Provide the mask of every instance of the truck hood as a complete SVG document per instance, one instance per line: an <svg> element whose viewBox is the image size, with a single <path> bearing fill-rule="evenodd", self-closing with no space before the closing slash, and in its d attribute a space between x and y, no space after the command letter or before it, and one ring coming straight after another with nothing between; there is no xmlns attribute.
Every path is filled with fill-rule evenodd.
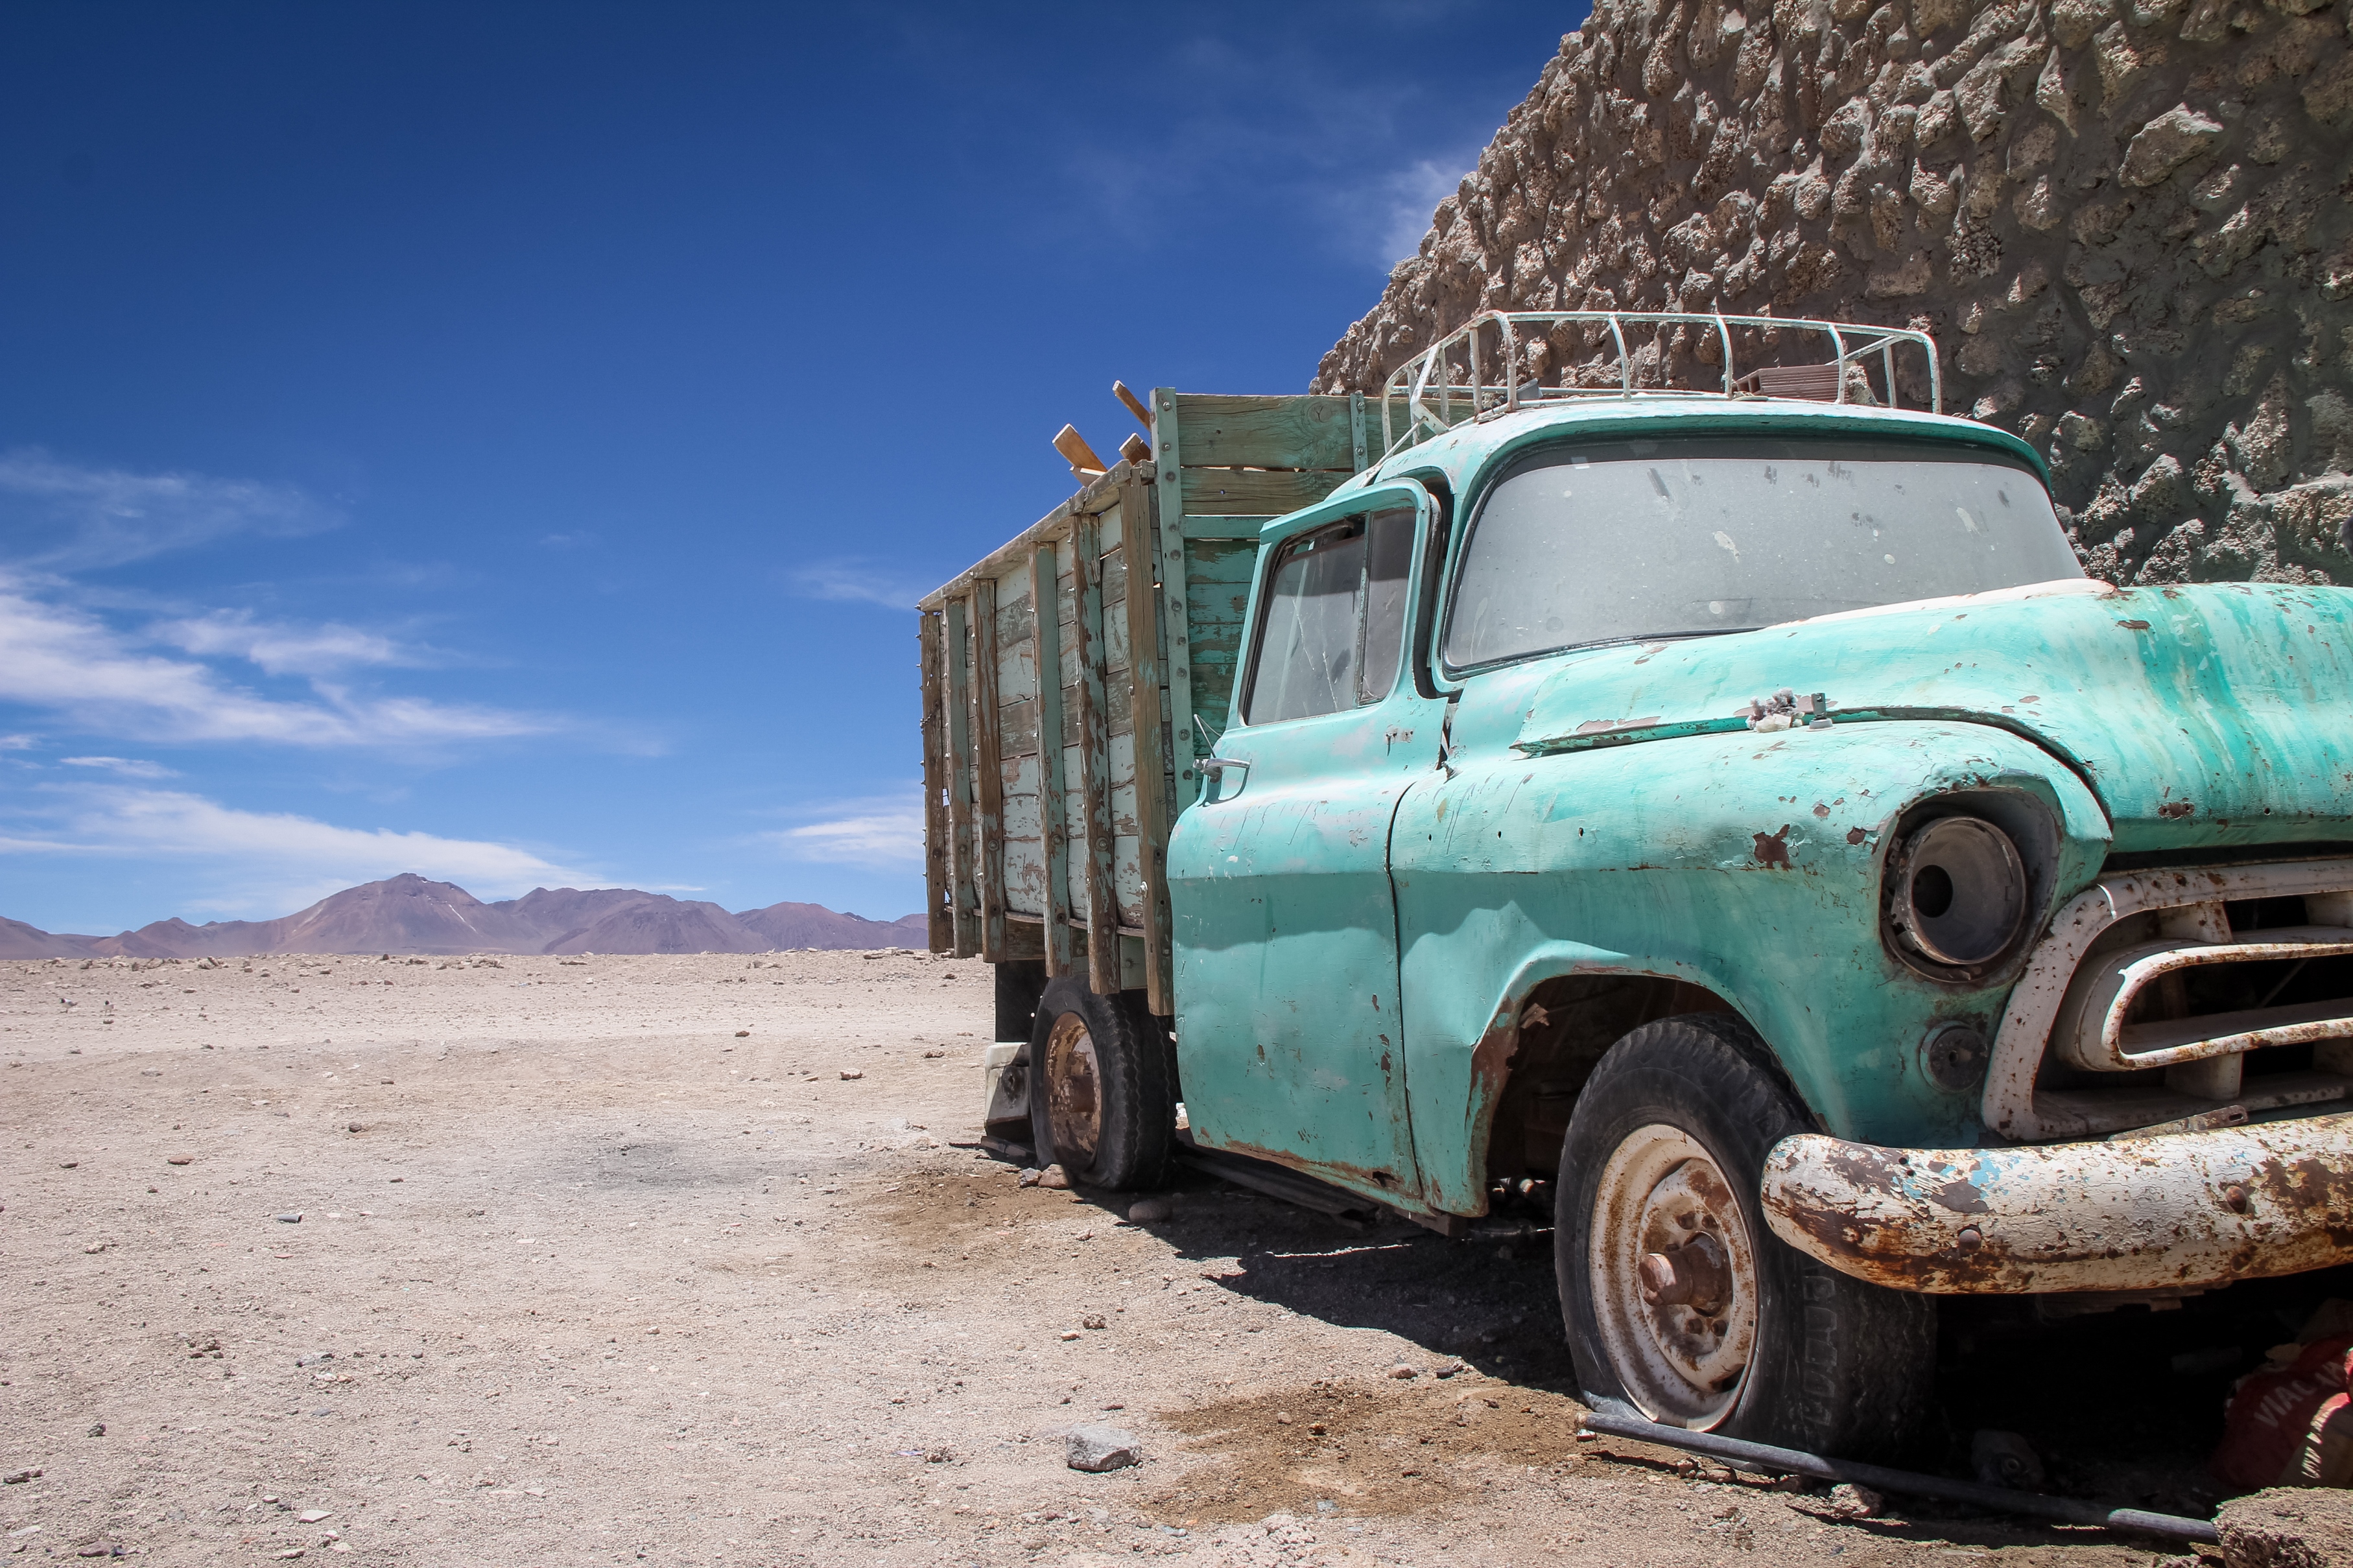
<svg viewBox="0 0 2353 1568"><path fill-rule="evenodd" d="M1894 606L1727 635L1568 654L1537 687L1519 731L1518 750L1541 755L1742 727L1748 702L1783 689L1826 695L1835 727L1875 720L1933 718L1989 723L2029 736L2084 778L2110 816L2117 852L2353 838L2353 589L2236 584L2114 590L2096 584L2057 584L2032 590ZM1788 743L1810 743L1803 729Z"/></svg>

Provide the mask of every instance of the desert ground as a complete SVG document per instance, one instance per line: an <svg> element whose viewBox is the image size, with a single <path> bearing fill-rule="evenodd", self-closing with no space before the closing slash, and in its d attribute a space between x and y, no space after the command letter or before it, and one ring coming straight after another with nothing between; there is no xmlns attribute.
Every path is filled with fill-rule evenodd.
<svg viewBox="0 0 2353 1568"><path fill-rule="evenodd" d="M2145 1564L2171 1555L2162 1542L1889 1504L1881 1518L1839 1518L1832 1502L1619 1440L1581 1441L1545 1237L1504 1215L1472 1239L1449 1241L1398 1219L1361 1226L1182 1176L1167 1220L1129 1224L1127 1197L1021 1187L1015 1169L974 1146L991 994L987 966L909 953L470 960L353 958L0 966L0 1542L26 1559L132 1555L189 1565L317 1557L389 1564L1091 1564L1154 1557L1199 1563ZM2215 1496L2198 1470L2232 1373L2226 1350L2300 1305L2250 1297L2232 1308L2026 1326L1995 1312L1948 1335L1947 1424L2016 1427L2042 1449L2055 1488L2135 1505L2202 1513ZM1080 1423L1114 1423L1140 1439L1142 1463L1099 1476L1066 1468L1064 1435Z"/></svg>

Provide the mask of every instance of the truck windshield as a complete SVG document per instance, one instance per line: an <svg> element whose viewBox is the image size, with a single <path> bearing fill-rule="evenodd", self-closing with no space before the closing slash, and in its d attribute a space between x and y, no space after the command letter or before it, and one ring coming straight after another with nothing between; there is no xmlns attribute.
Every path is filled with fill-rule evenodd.
<svg viewBox="0 0 2353 1568"><path fill-rule="evenodd" d="M1991 450L1950 442L1796 437L1629 441L1551 448L1502 479L1481 506L1463 550L1443 646L1448 667L1463 671L1561 648L1745 630L1841 611L2083 576L2042 481L2025 464Z"/></svg>

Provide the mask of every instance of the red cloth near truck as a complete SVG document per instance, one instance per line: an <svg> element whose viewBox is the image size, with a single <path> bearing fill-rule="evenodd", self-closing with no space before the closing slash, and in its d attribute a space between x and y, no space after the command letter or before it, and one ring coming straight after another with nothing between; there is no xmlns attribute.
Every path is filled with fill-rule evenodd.
<svg viewBox="0 0 2353 1568"><path fill-rule="evenodd" d="M2225 1413L2225 1436L2210 1464L2230 1484L2251 1490L2277 1486L2353 1486L2353 1335L2330 1337L2305 1346L2291 1363L2271 1364L2242 1378L2235 1387Z"/></svg>

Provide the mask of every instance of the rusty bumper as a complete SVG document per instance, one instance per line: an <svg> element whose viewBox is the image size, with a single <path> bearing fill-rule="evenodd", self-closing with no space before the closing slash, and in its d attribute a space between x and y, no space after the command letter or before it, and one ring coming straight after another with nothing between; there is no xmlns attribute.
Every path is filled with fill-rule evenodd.
<svg viewBox="0 0 2353 1568"><path fill-rule="evenodd" d="M1807 1134L1781 1140L1767 1158L1760 1190L1767 1225L1782 1240L1845 1274L1892 1289L1931 1293L2001 1293L2192 1289L2353 1262L2353 1113L2161 1136L1980 1150L1903 1150Z"/></svg>

